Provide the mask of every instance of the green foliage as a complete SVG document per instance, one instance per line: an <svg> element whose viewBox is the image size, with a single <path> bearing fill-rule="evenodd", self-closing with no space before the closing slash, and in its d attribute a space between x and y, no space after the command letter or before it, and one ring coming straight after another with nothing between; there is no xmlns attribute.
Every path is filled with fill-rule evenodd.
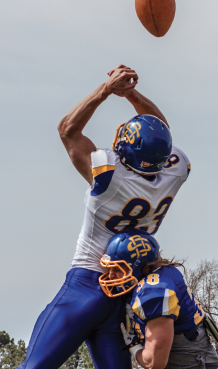
<svg viewBox="0 0 218 369"><path fill-rule="evenodd" d="M10 343L10 338L9 333L8 335L5 331L1 331L0 334L0 347L1 349L6 346L6 345Z"/></svg>
<svg viewBox="0 0 218 369"><path fill-rule="evenodd" d="M15 344L14 339L10 338L9 334L4 331L0 331L0 369L15 369L22 363L25 358L27 349L23 340L19 340L17 344ZM87 345L84 342L79 348L61 367L61 369L94 369L94 365L91 358Z"/></svg>
<svg viewBox="0 0 218 369"><path fill-rule="evenodd" d="M94 369L94 365L91 358L87 345L86 346L85 341L74 354L61 366L61 369Z"/></svg>
<svg viewBox="0 0 218 369"><path fill-rule="evenodd" d="M0 334L0 369L14 369L22 363L25 358L26 354L26 348L25 343L23 340L19 340L17 344L15 344L14 339L10 339L10 336L5 331L1 331Z"/></svg>

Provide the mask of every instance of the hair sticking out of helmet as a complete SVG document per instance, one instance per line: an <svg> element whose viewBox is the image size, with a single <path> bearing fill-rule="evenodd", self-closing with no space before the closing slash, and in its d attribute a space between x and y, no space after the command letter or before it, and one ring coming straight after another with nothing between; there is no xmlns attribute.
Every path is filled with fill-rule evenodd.
<svg viewBox="0 0 218 369"><path fill-rule="evenodd" d="M119 154L123 163L137 173L147 175L152 175L161 171L167 161L172 149L172 139L170 131L166 124L157 117L149 115L137 115L127 122L120 125L117 129L116 135L113 144L113 150Z"/></svg>
<svg viewBox="0 0 218 369"><path fill-rule="evenodd" d="M116 297L124 294L132 290L142 278L142 269L146 264L157 260L159 251L159 245L155 238L141 230L134 229L127 232L120 233L114 236L110 239L106 249L106 254L102 257L100 262L102 266L108 269L104 274L100 276L99 281L101 287L107 296L112 297ZM110 268L118 268L122 273L122 277L115 279L109 279Z"/></svg>

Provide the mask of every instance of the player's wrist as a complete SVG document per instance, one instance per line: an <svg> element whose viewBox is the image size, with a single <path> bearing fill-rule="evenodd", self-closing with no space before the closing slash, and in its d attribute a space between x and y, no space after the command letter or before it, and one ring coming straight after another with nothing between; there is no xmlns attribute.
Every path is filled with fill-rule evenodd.
<svg viewBox="0 0 218 369"><path fill-rule="evenodd" d="M129 351L134 358L136 359L136 355L139 350L143 350L145 348L140 344L136 344L138 345L134 345L134 346L129 348Z"/></svg>
<svg viewBox="0 0 218 369"><path fill-rule="evenodd" d="M126 94L126 96L125 96L128 101L133 104L137 102L138 100L137 94L137 90L135 88L133 89Z"/></svg>
<svg viewBox="0 0 218 369"><path fill-rule="evenodd" d="M106 99L107 97L113 93L112 87L108 82L104 82L102 86L103 86L102 92L102 96Z"/></svg>

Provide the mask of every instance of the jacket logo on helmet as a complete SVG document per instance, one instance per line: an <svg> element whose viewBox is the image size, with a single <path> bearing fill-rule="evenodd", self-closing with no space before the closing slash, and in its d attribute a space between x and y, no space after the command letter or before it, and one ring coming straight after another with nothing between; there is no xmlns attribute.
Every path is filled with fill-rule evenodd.
<svg viewBox="0 0 218 369"><path fill-rule="evenodd" d="M151 166L151 164L146 162L144 162L142 161L140 165L141 167L146 168Z"/></svg>
<svg viewBox="0 0 218 369"><path fill-rule="evenodd" d="M133 252L131 255L131 258L137 257L137 259L140 255L141 254L142 256L146 256L147 254L151 249L150 245L147 242L149 241L145 238L142 238L142 237L138 235L133 235L135 236L130 237L131 243L130 241L127 247L130 252L134 251Z"/></svg>
<svg viewBox="0 0 218 369"><path fill-rule="evenodd" d="M135 122L133 123L131 122L127 124L125 128L125 132L124 132L123 136L127 138L127 141L131 144L133 144L135 141L136 137L140 137L140 133L139 132L141 128L141 124L139 122Z"/></svg>

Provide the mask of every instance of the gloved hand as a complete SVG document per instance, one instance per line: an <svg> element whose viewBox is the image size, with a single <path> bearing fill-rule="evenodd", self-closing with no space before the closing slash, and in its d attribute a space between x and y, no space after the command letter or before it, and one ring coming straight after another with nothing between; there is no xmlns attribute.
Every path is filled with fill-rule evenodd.
<svg viewBox="0 0 218 369"><path fill-rule="evenodd" d="M143 340L140 340L140 339L137 335L131 323L133 315L134 314L129 304L126 304L127 311L126 320L126 327L122 322L120 325L121 330L123 335L124 341L126 345L123 349L129 349L130 353L134 356L135 359L136 352L141 349L144 349L143 345L142 347Z"/></svg>

